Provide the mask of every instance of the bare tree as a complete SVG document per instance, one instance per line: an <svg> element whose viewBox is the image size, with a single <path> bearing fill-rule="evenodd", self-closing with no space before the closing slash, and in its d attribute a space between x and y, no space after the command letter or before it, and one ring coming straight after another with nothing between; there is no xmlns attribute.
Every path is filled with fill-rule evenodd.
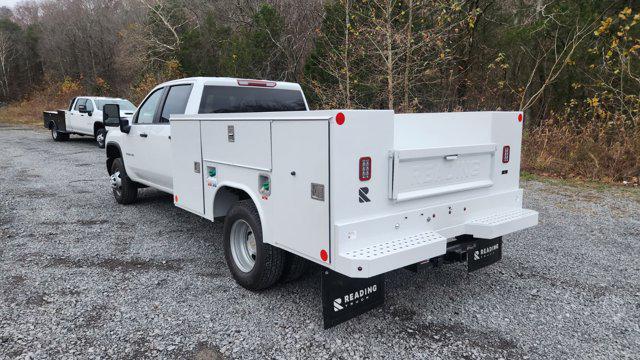
<svg viewBox="0 0 640 360"><path fill-rule="evenodd" d="M596 20L584 25L577 22L570 28L566 28L559 26L551 35L550 43L548 46L546 41L540 42L539 53L534 53L529 49L522 47L522 51L527 54L534 60L534 64L527 81L520 96L519 107L521 111L525 111L531 108L542 96L547 88L556 82L558 78L563 72L578 48L582 45L586 38L593 32L596 27ZM534 82L535 78L541 75L539 69L542 64L550 64L538 83ZM547 15L542 12L539 14L548 21L558 22L554 19L554 14Z"/></svg>
<svg viewBox="0 0 640 360"><path fill-rule="evenodd" d="M7 98L9 94L9 83L8 76L9 78L10 65L15 55L16 50L14 42L10 35L5 31L0 31L0 69L2 72L2 91L4 98Z"/></svg>

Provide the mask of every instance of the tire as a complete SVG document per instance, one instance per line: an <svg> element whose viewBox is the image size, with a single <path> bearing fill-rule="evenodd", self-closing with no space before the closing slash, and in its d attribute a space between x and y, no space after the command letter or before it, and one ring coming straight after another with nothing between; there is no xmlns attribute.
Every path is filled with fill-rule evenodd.
<svg viewBox="0 0 640 360"><path fill-rule="evenodd" d="M117 202L124 205L134 203L137 198L138 192L138 188L135 182L132 181L127 175L122 158L118 158L113 161L111 168L111 179L112 191Z"/></svg>
<svg viewBox="0 0 640 360"><path fill-rule="evenodd" d="M53 140L59 142L63 141L67 141L69 138L69 134L58 131L57 125L53 122L50 125L51 135Z"/></svg>
<svg viewBox="0 0 640 360"><path fill-rule="evenodd" d="M229 270L237 283L248 290L255 291L269 288L279 280L283 272L285 257L285 251L265 243L264 245L260 218L257 209L251 200L243 200L236 203L226 216L224 224L223 237L225 257ZM250 254L254 261L251 267L249 258L243 262L243 247L254 251ZM248 226L249 235L242 236ZM249 244L253 238L253 247ZM241 243L248 244L242 247Z"/></svg>
<svg viewBox="0 0 640 360"><path fill-rule="evenodd" d="M107 132L108 131L104 128L100 128L96 131L95 138L96 142L98 147L102 149L105 148L105 143Z"/></svg>
<svg viewBox="0 0 640 360"><path fill-rule="evenodd" d="M285 261L284 265L283 272L280 278L280 282L285 283L295 281L301 278L304 274L308 268L308 260L294 254L287 252L285 256Z"/></svg>

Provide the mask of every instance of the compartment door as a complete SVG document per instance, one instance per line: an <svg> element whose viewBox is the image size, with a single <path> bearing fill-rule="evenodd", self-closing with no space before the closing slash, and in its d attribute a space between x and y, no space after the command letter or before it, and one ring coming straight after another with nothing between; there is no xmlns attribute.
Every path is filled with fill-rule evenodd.
<svg viewBox="0 0 640 360"><path fill-rule="evenodd" d="M271 196L268 200L272 202L271 222L272 238L277 245L294 253L314 259L322 259L320 254L323 249L329 254L329 162L328 121L273 121L272 126L272 157L273 169L271 185Z"/></svg>
<svg viewBox="0 0 640 360"><path fill-rule="evenodd" d="M168 171L172 171L173 179L173 184L174 204L179 207L189 211L200 215L204 215L203 173L202 164L202 159L200 129L200 121L171 121L171 141L172 163Z"/></svg>

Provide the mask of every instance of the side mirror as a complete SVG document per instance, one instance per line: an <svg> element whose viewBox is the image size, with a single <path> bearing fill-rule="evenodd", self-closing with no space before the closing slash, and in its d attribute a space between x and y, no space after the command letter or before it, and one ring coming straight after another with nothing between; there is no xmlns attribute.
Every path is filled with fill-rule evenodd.
<svg viewBox="0 0 640 360"><path fill-rule="evenodd" d="M87 112L86 107L86 105L79 105L78 107L78 111L81 113L85 113Z"/></svg>
<svg viewBox="0 0 640 360"><path fill-rule="evenodd" d="M119 127L122 133L130 133L130 126L128 120L124 119L120 117L120 109L119 105L115 104L105 104L103 107L103 122L105 126L114 127Z"/></svg>
<svg viewBox="0 0 640 360"><path fill-rule="evenodd" d="M106 127L116 127L120 126L120 114L119 105L115 104L105 104L103 107L103 122Z"/></svg>

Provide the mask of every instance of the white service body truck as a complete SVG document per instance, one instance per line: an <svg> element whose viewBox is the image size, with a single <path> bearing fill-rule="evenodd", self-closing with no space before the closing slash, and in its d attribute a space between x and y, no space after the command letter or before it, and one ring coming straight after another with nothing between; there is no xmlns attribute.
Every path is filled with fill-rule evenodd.
<svg viewBox="0 0 640 360"><path fill-rule="evenodd" d="M172 194L175 205L210 220L225 216L224 233L225 256L232 275L242 286L255 290L271 286L282 276L296 271L303 259L322 265L324 326L331 326L382 303L383 273L427 263L436 265L448 261L467 261L470 272L501 259L503 235L537 225L538 213L522 207L523 192L519 185L522 120L521 112L471 112L420 114L399 114L386 110L341 110L309 111L299 84L222 78L190 78L158 85L141 105L131 124L121 120L119 130L109 131L107 138L107 165L116 199L123 204L134 201L139 186L149 186Z"/></svg>
<svg viewBox="0 0 640 360"><path fill-rule="evenodd" d="M44 127L51 131L51 135L54 141L64 141L68 140L71 134L90 136L95 137L98 147L103 148L106 135L106 129L103 122L103 106L106 104L118 104L120 109L122 118L131 119L136 108L129 100L118 98L87 96L81 96L71 100L68 109L64 110L48 111L44 111L43 115L44 123Z"/></svg>

